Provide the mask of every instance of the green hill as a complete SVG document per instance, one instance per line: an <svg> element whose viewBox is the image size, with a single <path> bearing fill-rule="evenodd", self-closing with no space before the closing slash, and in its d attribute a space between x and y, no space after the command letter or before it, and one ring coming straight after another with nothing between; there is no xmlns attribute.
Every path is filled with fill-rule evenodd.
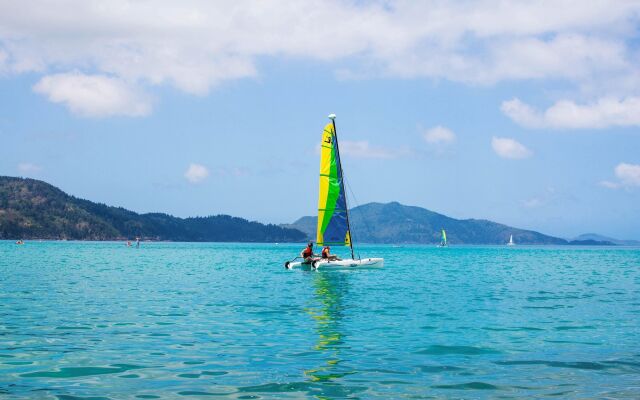
<svg viewBox="0 0 640 400"><path fill-rule="evenodd" d="M263 224L225 215L189 218L180 218L158 213L139 214L119 207L113 207L73 197L53 186L38 180L9 177L0 177L0 239L58 239L81 240L115 240L132 239L138 236L144 239L182 241L227 241L250 242L297 242L305 239L306 235L299 230L280 227L272 224Z"/></svg>
<svg viewBox="0 0 640 400"><path fill-rule="evenodd" d="M542 234L534 231L524 230L485 220L470 219L462 220L455 219L420 207L402 205L396 202L386 204L370 203L350 209L350 216L354 241L366 243L440 243L440 228L446 229L449 244L506 244L511 234L517 244L569 244L566 240ZM308 238L314 238L316 233L316 217L303 217L292 224L285 226L298 229L306 233Z"/></svg>

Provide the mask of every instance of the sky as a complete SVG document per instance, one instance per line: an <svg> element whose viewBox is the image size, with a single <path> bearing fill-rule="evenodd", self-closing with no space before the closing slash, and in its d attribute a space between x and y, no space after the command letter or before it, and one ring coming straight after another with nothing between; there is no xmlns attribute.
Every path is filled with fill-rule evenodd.
<svg viewBox="0 0 640 400"><path fill-rule="evenodd" d="M21 176L44 180L75 196L140 212L164 212L182 217L227 214L267 223L286 223L316 212L320 138L329 113L335 114L351 205L392 201L419 206L457 218L487 219L566 238L592 231L617 238L640 239L640 1L311 1L90 1L0 1L0 175Z"/></svg>

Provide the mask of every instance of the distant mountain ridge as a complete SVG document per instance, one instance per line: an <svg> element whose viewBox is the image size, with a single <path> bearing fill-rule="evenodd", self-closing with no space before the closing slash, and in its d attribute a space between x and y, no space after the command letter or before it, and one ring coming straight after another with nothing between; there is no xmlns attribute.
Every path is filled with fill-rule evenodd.
<svg viewBox="0 0 640 400"><path fill-rule="evenodd" d="M589 240L610 243L614 245L627 246L640 246L640 241L636 240L624 240L616 239L609 237L593 233L587 233L578 236L571 241L584 241Z"/></svg>
<svg viewBox="0 0 640 400"><path fill-rule="evenodd" d="M351 209L349 214L353 232L353 240L364 243L401 243L434 244L440 242L442 227L446 230L449 243L454 244L506 244L512 234L516 244L553 244L557 245L578 244L564 239L543 234L538 232L516 228L486 220L476 219L459 220L419 207L403 205L397 202L389 203L369 203ZM305 216L292 223L284 226L298 229L306 233L308 238L315 238L317 217ZM601 244L596 242L592 244Z"/></svg>
<svg viewBox="0 0 640 400"><path fill-rule="evenodd" d="M299 242L305 240L305 234L299 230L285 228L271 224L263 224L225 215L189 218L180 218L160 213L139 214L119 207L113 207L76 198L49 184L39 180L0 176L0 239L58 239L81 240L120 240L138 238L155 240L232 242Z"/></svg>
<svg viewBox="0 0 640 400"><path fill-rule="evenodd" d="M120 207L113 207L76 198L49 184L38 180L0 176L0 239L124 240L139 237L143 239L180 241L297 242L316 238L316 217L302 217L292 224L279 225L264 224L226 215L188 218L180 218L161 213L139 214ZM438 243L440 239L440 229L445 227L450 244L505 244L511 234L517 244L640 245L640 241L618 240L595 234L585 234L571 240L545 235L534 231L518 229L486 220L469 219L459 220L423 208L394 203L369 203L350 210L354 241L365 243Z"/></svg>

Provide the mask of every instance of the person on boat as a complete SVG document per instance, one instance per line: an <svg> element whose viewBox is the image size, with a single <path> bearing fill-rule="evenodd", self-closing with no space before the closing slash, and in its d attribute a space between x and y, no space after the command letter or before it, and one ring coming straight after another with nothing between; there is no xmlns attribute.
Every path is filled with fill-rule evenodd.
<svg viewBox="0 0 640 400"><path fill-rule="evenodd" d="M330 252L330 248L329 246L325 246L322 251L322 255L321 255L323 259L328 259L326 260L333 261L338 260L338 257L335 255L331 255Z"/></svg>
<svg viewBox="0 0 640 400"><path fill-rule="evenodd" d="M312 262L314 254L313 253L313 242L310 241L307 246L301 253L301 257L303 258L304 262Z"/></svg>

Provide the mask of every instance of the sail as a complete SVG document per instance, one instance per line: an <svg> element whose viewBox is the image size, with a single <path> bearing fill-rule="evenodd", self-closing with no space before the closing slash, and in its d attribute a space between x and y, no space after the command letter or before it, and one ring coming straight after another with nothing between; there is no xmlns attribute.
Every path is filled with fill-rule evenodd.
<svg viewBox="0 0 640 400"><path fill-rule="evenodd" d="M347 212L346 195L344 191L342 172L334 125L332 121L325 126L322 136L320 166L319 199L318 204L317 245L350 245L350 235L347 218Z"/></svg>
<svg viewBox="0 0 640 400"><path fill-rule="evenodd" d="M446 233L444 229L442 229L442 241L445 245L447 241Z"/></svg>

